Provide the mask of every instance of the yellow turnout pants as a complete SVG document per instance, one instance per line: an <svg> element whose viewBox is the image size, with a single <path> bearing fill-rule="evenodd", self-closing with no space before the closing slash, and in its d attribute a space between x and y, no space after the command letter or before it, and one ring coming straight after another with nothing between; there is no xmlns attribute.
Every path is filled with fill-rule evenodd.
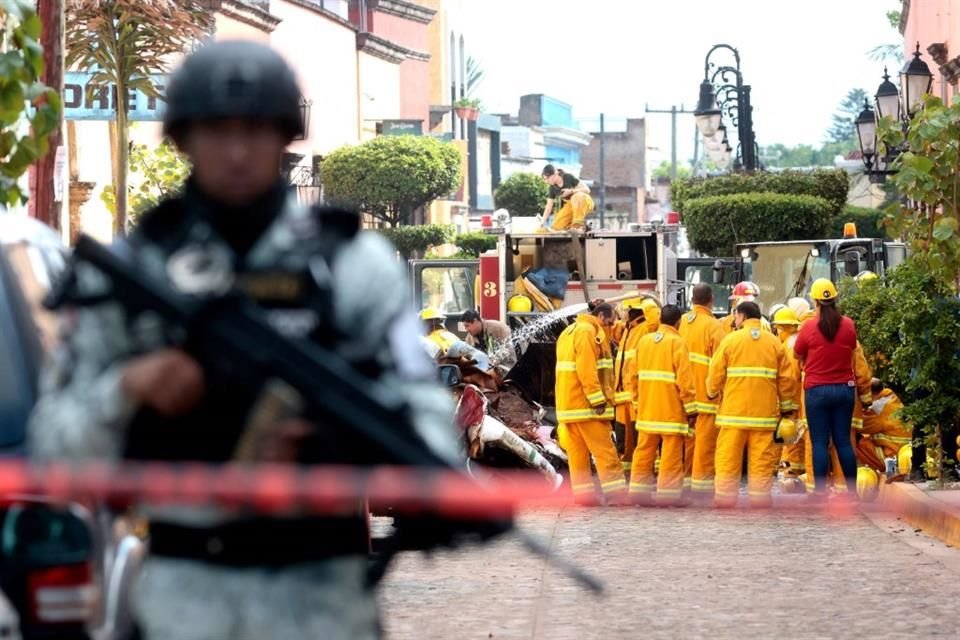
<svg viewBox="0 0 960 640"><path fill-rule="evenodd" d="M716 454L718 430L715 424L716 414L698 413L695 429L695 444L692 459L692 471L691 488L694 494L708 496L713 496L716 471Z"/></svg>
<svg viewBox="0 0 960 640"><path fill-rule="evenodd" d="M572 227L582 227L586 216L594 209L594 203L590 195L586 193L579 192L572 195L569 200L564 201L564 204L556 214L553 224L552 229L556 231L569 229Z"/></svg>
<svg viewBox="0 0 960 640"><path fill-rule="evenodd" d="M776 457L774 453L780 451L773 439L773 431L727 428L721 428L717 439L716 460L716 480L715 503L717 507L731 507L736 505L738 499L744 450L747 449L748 487L748 495L751 506L766 507L772 505L771 492Z"/></svg>
<svg viewBox="0 0 960 640"><path fill-rule="evenodd" d="M677 434L662 434L637 431L637 446L634 451L631 469L629 491L632 497L649 500L655 488L657 502L667 504L678 501L682 495L684 471L684 444L685 436ZM660 463L656 481L654 481L654 465L657 455L658 448L660 448Z"/></svg>
<svg viewBox="0 0 960 640"><path fill-rule="evenodd" d="M595 497L595 491L590 461L592 454L597 469L603 494L607 496L627 491L621 463L614 443L611 437L612 430L610 421L599 420L571 423L561 423L558 428L559 445L567 452L572 489L577 502L592 502Z"/></svg>

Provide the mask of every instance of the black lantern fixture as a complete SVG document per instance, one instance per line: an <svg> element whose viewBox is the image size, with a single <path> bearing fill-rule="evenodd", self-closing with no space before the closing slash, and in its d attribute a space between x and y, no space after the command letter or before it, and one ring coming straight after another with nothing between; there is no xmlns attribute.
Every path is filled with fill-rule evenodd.
<svg viewBox="0 0 960 640"><path fill-rule="evenodd" d="M921 59L920 46L918 41L913 59L906 63L900 72L900 81L905 111L911 117L922 107L922 97L929 92L932 86L933 76L927 64Z"/></svg>
<svg viewBox="0 0 960 640"><path fill-rule="evenodd" d="M875 97L878 119L885 117L892 117L896 122L902 119L900 98L898 88L890 80L886 67L884 69L883 81L878 88Z"/></svg>
<svg viewBox="0 0 960 640"><path fill-rule="evenodd" d="M864 108L860 113L855 121L855 126L864 163L868 171L872 168L873 160L876 155L877 149L877 138L876 134L877 126L877 116L865 98L864 103Z"/></svg>
<svg viewBox="0 0 960 640"><path fill-rule="evenodd" d="M717 104L714 89L712 84L705 79L700 86L700 93L698 103L694 113L696 124L701 135L705 138L709 138L713 136L721 125L721 118L722 114Z"/></svg>
<svg viewBox="0 0 960 640"><path fill-rule="evenodd" d="M300 135L294 138L294 140L306 140L309 136L309 130L311 110L313 101L312 100L308 100L301 96L299 104L303 126L303 133Z"/></svg>

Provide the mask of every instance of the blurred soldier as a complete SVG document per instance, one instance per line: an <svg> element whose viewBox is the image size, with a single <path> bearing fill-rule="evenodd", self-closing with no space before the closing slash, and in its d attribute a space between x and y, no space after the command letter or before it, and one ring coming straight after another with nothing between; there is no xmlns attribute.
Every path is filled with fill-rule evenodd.
<svg viewBox="0 0 960 640"><path fill-rule="evenodd" d="M458 455L450 427L452 404L448 394L434 382L435 372L418 344L418 325L407 298L405 276L388 243L377 234L357 232L359 218L300 207L279 174L286 144L303 132L299 90L292 71L276 52L258 43L229 41L208 44L186 58L170 80L163 130L190 159L193 171L182 194L164 201L142 216L128 244L144 270L165 281L173 270L196 268L197 257L222 258L226 275L236 274L282 335L320 341L359 370L404 395L422 440L451 461ZM167 506L150 508L150 556L134 596L138 618L149 640L300 638L362 639L380 637L376 599L368 581L368 537L365 512L359 506L354 513L296 518L239 513L212 507ZM103 296L101 274L76 269L80 297L100 296L100 301L64 314L64 344L44 377L30 432L32 451L41 458L184 460L224 463L234 458L237 438L256 399L239 397L234 386L208 377L196 360L170 343L174 332L155 314L128 315L110 292ZM294 417L277 423L252 450L255 462L294 463L323 428ZM322 272L333 299L329 306L315 274ZM271 282L310 283L300 287L271 286Z"/></svg>

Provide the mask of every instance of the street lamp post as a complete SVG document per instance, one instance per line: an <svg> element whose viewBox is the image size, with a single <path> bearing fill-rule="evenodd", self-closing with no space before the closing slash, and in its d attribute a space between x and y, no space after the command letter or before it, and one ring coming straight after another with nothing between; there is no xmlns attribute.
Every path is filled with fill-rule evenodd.
<svg viewBox="0 0 960 640"><path fill-rule="evenodd" d="M697 107L694 113L698 128L708 149L713 145L725 147L731 151L724 132L721 138L716 137L725 116L736 130L738 141L735 165L750 173L758 169L758 155L752 120L752 107L750 103L751 86L745 84L740 67L740 56L738 50L728 44L716 44L708 51L704 63L704 78L700 85L700 94ZM721 48L732 52L735 62L735 66L724 65L718 66L710 60L713 53Z"/></svg>
<svg viewBox="0 0 960 640"><path fill-rule="evenodd" d="M881 119L887 117L900 124L906 134L910 120L922 107L922 96L930 92L933 76L927 64L921 59L920 46L918 41L913 59L906 63L900 71L900 88L891 82L887 69L884 69L883 80L879 86L875 95L875 112L865 100L864 108L855 121L855 126L866 173L873 183L882 183L888 175L895 173L891 166L898 155L907 150L906 143L900 148L886 148L886 154L879 154L877 135L877 129Z"/></svg>

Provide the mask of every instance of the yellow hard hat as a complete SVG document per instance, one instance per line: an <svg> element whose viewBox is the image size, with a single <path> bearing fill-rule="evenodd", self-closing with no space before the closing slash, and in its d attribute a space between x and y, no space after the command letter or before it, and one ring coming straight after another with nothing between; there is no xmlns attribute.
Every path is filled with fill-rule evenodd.
<svg viewBox="0 0 960 640"><path fill-rule="evenodd" d="M897 455L898 467L899 474L909 475L912 469L912 445L907 444L901 447Z"/></svg>
<svg viewBox="0 0 960 640"><path fill-rule="evenodd" d="M778 423L774 436L775 442L790 445L796 444L801 434L798 424L794 420L787 418L781 418Z"/></svg>
<svg viewBox="0 0 960 640"><path fill-rule="evenodd" d="M878 473L872 468L865 466L860 466L857 471L857 493L861 500L868 501L875 499L878 491L879 479Z"/></svg>
<svg viewBox="0 0 960 640"><path fill-rule="evenodd" d="M530 313L533 309L533 303L530 297L520 294L512 295L507 303L508 312L523 313Z"/></svg>
<svg viewBox="0 0 960 640"><path fill-rule="evenodd" d="M644 302L649 299L642 297L638 296L638 297L629 298L623 301L622 304L623 309L628 310L643 310Z"/></svg>
<svg viewBox="0 0 960 640"><path fill-rule="evenodd" d="M419 313L419 319L425 321L439 319L441 320L446 319L446 315L434 307L427 307Z"/></svg>
<svg viewBox="0 0 960 640"><path fill-rule="evenodd" d="M813 282L811 289L811 296L814 300L821 301L831 301L837 298L837 291L835 286L829 279L821 278Z"/></svg>
<svg viewBox="0 0 960 640"><path fill-rule="evenodd" d="M785 307L778 310L774 315L772 325L799 325L800 323L799 319L793 309Z"/></svg>
<svg viewBox="0 0 960 640"><path fill-rule="evenodd" d="M869 270L864 270L857 274L854 279L858 283L863 283L868 281L875 280L878 278L877 274Z"/></svg>

